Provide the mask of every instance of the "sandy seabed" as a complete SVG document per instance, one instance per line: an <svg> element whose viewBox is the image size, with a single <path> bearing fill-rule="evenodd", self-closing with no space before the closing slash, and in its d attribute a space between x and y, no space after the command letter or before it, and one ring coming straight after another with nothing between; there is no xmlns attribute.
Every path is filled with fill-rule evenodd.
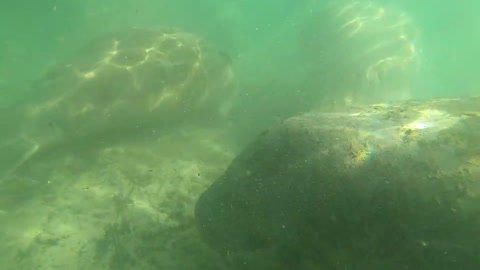
<svg viewBox="0 0 480 270"><path fill-rule="evenodd" d="M103 270L192 269L226 269L218 255L204 244L195 228L193 210L197 198L225 169L234 156L235 147L227 142L227 136L223 130L185 130L154 140L124 144L102 149L87 161L72 154L60 157L54 160L45 160L34 164L49 172L47 177L28 176L19 181L3 186L0 192L0 218L2 229L0 233L0 265L6 270L94 269Z"/></svg>

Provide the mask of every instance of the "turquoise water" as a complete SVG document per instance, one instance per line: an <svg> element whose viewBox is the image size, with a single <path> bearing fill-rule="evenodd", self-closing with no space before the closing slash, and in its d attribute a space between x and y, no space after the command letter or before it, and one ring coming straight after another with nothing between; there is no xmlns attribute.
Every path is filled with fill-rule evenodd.
<svg viewBox="0 0 480 270"><path fill-rule="evenodd" d="M319 5L323 1L278 1L273 4L267 1L258 2L242 1L208 1L202 4L185 1L120 1L99 3L86 1L40 1L30 4L7 1L2 2L1 26L2 55L0 64L2 94L11 99L17 98L18 90L14 86L23 85L37 77L53 62L60 59L97 33L119 28L137 26L156 27L165 25L182 27L199 34L210 40L233 56L260 47L262 43L277 37L278 33L294 31L285 24L302 20L302 15L293 18L296 12L301 12L307 6ZM479 43L477 4L471 1L460 4L450 1L413 1L378 1L391 5L398 6L411 14L420 29L423 52L422 67L425 73L421 83L429 94L446 95L478 91L475 75L475 68L479 53L476 49Z"/></svg>
<svg viewBox="0 0 480 270"><path fill-rule="evenodd" d="M27 5L11 1L2 2L1 29L0 86L3 106L28 97L32 82L41 77L48 68L59 62L99 34L129 27L152 27L175 26L197 34L233 58L236 73L241 79L243 97L239 100L240 106L259 116L255 110L269 109L274 116L285 117L301 110L304 105L300 102L295 109L291 104L283 106L292 90L303 87L305 64L297 61L303 48L297 43L302 34L301 29L311 12L322 6L324 1L278 1L273 4L267 1L258 2L242 1L210 1L199 3L192 1L140 1L90 2L72 1L68 2L40 1ZM445 1L440 2L431 0L420 3L413 1L377 1L380 3L406 12L418 29L418 73L416 79L414 97L450 96L479 93L476 73L476 66L480 56L477 49L480 42L479 22L475 12L477 4L471 1L461 4ZM273 92L277 94L276 103L265 104ZM263 123L271 123L274 119L268 116Z"/></svg>
<svg viewBox="0 0 480 270"><path fill-rule="evenodd" d="M390 102L402 88L408 88L411 99L480 95L478 68L480 60L480 4L473 1L374 1L374 9L357 9L352 17L329 24L323 16L340 13L339 8L321 13L329 1L177 0L60 1L48 0L25 2L6 0L0 3L0 163L1 180L0 221L5 228L0 237L7 244L0 256L0 263L13 269L228 269L199 239L193 227L192 209L199 194L220 175L243 146L263 130L285 118L315 109L329 110L341 103L356 102L353 88L357 87L362 103ZM194 95L186 90L182 94L187 100L179 105L174 102L165 104L157 115L146 109L153 86L139 86L146 95L136 95L136 99L119 95L121 103L112 104L95 90L118 89L134 81L155 83L155 74L139 71L134 80L127 76L135 73L115 74L93 86L83 86L90 78L103 78L93 67L106 59L115 48L100 52L98 47L81 52L85 46L112 32L125 32L129 29L157 29L171 27L193 35L209 45L201 48L202 56L212 54L208 76L189 86L210 94ZM341 24L356 27L349 20L361 15L371 19L379 15L379 23L369 22L370 29L377 29L374 35L341 34ZM76 118L70 107L86 113L91 106L99 110L111 106L111 121L97 122L98 118ZM59 100L62 106L36 114L36 108L47 108L65 93L85 88L87 94ZM62 75L66 66L80 67L84 60L87 67L79 79L72 75ZM389 94L376 100L364 89L377 88ZM177 74L195 69L195 60L183 64ZM182 39L173 34L177 47L190 46L189 38ZM172 79L170 90L183 88ZM375 52L372 58L362 58L371 48ZM206 121L217 117L217 110L221 115L219 122ZM219 90L222 86L232 92L231 96ZM139 45L146 52L149 48L147 43ZM199 109L190 114L181 114L193 108ZM126 71L136 65L127 62ZM125 51L125 59L135 57ZM173 71L175 64L164 64ZM160 140L157 130L165 131ZM381 18L383 8L388 19ZM405 22L405 28L393 28ZM383 72L394 70L388 77ZM102 68L111 68L107 62Z"/></svg>

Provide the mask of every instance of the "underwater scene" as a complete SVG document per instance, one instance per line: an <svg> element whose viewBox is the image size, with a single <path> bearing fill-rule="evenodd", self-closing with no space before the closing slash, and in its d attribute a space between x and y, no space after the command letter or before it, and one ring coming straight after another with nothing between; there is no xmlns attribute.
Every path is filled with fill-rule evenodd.
<svg viewBox="0 0 480 270"><path fill-rule="evenodd" d="M53 0L23 1L3 0L0 9L0 269L11 270L205 270L480 270L480 15L480 1L353 0L161 0L71 1Z"/></svg>

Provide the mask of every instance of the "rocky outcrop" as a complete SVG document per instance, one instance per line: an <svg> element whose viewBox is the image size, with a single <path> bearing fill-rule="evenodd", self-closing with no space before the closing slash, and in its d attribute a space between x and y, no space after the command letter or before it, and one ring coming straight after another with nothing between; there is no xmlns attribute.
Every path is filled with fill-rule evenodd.
<svg viewBox="0 0 480 270"><path fill-rule="evenodd" d="M379 104L342 113L311 113L288 119L263 133L237 157L223 175L201 195L196 207L196 222L205 239L238 269L437 269L479 269L480 265L480 143L480 97L473 98L408 102L394 105Z"/></svg>

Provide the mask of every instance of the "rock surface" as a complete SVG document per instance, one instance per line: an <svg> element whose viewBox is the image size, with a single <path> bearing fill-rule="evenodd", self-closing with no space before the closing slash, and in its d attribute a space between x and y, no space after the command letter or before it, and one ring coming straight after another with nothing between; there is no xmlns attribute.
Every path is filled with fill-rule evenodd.
<svg viewBox="0 0 480 270"><path fill-rule="evenodd" d="M311 18L306 24L302 42L307 63L311 66L307 85L310 85L311 97L316 101L320 98L325 105L342 106L346 104L368 104L390 100L405 100L417 95L411 92L418 70L420 59L421 49L417 40L419 31L413 19L404 11L388 5L381 5L371 1L341 0L329 1L312 14Z"/></svg>
<svg viewBox="0 0 480 270"><path fill-rule="evenodd" d="M237 157L223 175L201 195L196 206L196 222L205 239L238 269L400 269L425 270L480 269L480 143L480 96L462 99L448 99L425 101L412 101L391 105L379 104L342 113L312 113L291 118L263 133Z"/></svg>
<svg viewBox="0 0 480 270"><path fill-rule="evenodd" d="M143 139L145 135L156 137L186 125L204 126L218 123L226 116L230 102L235 96L235 80L230 58L212 47L196 35L176 29L161 29L155 30L134 28L103 35L93 40L76 53L72 58L56 65L35 84L28 102L16 107L16 111L9 111L9 118L5 120L9 133L0 146L5 153L11 153L7 158L0 154L0 160L7 160L0 167L0 171L16 171L34 158L45 158L46 154L69 151L79 153L109 146L113 142L129 140L137 141Z"/></svg>

